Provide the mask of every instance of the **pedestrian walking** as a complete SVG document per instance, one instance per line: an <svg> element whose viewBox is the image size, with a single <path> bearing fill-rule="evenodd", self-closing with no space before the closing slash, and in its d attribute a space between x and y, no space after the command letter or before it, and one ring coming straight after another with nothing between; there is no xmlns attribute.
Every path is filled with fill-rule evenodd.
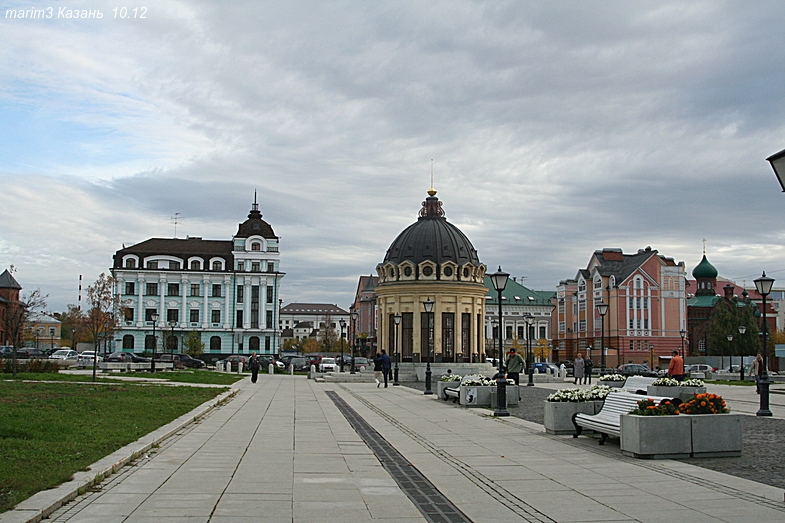
<svg viewBox="0 0 785 523"><path fill-rule="evenodd" d="M750 374L753 375L756 383L756 393L760 395L760 383L761 377L763 370L763 359L762 354L759 350L755 359L752 363L750 369Z"/></svg>
<svg viewBox="0 0 785 523"><path fill-rule="evenodd" d="M592 372L593 366L593 362L588 355L584 360L584 384L591 384Z"/></svg>
<svg viewBox="0 0 785 523"><path fill-rule="evenodd" d="M672 350L672 356L667 372L668 376L679 381L682 381L684 377L684 364L683 360L676 350Z"/></svg>
<svg viewBox="0 0 785 523"><path fill-rule="evenodd" d="M391 372L391 360L389 356L386 352L386 350L382 349L381 352L382 366L382 370L384 378L384 387L387 388L388 386L388 381L392 379Z"/></svg>
<svg viewBox="0 0 785 523"><path fill-rule="evenodd" d="M574 367L573 365L574 373L574 384L580 384L582 380L584 373L584 361L580 352L579 352L574 360Z"/></svg>
<svg viewBox="0 0 785 523"><path fill-rule="evenodd" d="M383 362L381 354L377 354L373 359L374 365L374 371L375 381L377 385L377 388L380 387L382 376L383 366Z"/></svg>
<svg viewBox="0 0 785 523"><path fill-rule="evenodd" d="M508 358L506 363L508 379L513 379L516 385L519 386L519 382L520 372L525 368L525 361L517 352L515 348L511 348L509 352ZM520 394L520 390L518 387L519 401L521 400Z"/></svg>
<svg viewBox="0 0 785 523"><path fill-rule="evenodd" d="M256 352L252 352L251 356L249 360L249 367L251 371L251 382L256 383L257 381L260 364L259 358L257 357Z"/></svg>

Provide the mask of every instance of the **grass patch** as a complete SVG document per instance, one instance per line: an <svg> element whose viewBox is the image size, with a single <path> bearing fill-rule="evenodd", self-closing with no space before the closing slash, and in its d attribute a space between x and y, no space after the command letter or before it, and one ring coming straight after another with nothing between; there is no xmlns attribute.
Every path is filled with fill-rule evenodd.
<svg viewBox="0 0 785 523"><path fill-rule="evenodd" d="M230 385L245 378L250 375L222 373L205 370L197 370L193 371L171 371L157 372L153 374L146 372L138 372L117 374L117 376L127 376L131 377L164 379L173 382L201 384Z"/></svg>
<svg viewBox="0 0 785 523"><path fill-rule="evenodd" d="M10 373L0 373L0 380L15 380L20 381L24 380L43 381L72 382L92 382L92 375L86 375L64 374L48 372L44 373L25 373L17 373L16 378ZM116 380L106 379L99 373L96 380L105 383L116 383Z"/></svg>
<svg viewBox="0 0 785 523"><path fill-rule="evenodd" d="M126 384L93 385L51 381L47 383L25 383L17 380L0 382L0 512L6 511L38 491L54 487L70 479L75 472L85 469L94 462L173 420L225 391L217 388L180 387Z"/></svg>
<svg viewBox="0 0 785 523"><path fill-rule="evenodd" d="M755 381L750 381L744 380L746 381L734 380L706 380L705 383L723 385L749 386L755 386Z"/></svg>

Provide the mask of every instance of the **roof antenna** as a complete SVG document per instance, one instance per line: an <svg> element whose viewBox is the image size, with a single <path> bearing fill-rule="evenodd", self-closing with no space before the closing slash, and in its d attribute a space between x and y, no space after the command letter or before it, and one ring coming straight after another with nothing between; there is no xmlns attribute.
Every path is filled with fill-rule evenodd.
<svg viewBox="0 0 785 523"><path fill-rule="evenodd" d="M254 195L254 202L251 210L258 211L257 194L257 192L255 188Z"/></svg>
<svg viewBox="0 0 785 523"><path fill-rule="evenodd" d="M429 195L433 197L437 192L434 187L433 163L433 159L431 159L431 166L430 187L428 191L427 191Z"/></svg>
<svg viewBox="0 0 785 523"><path fill-rule="evenodd" d="M179 222L181 217L181 213L177 212L176 212L174 216L172 218L172 222L174 225L174 237L177 238L177 226Z"/></svg>

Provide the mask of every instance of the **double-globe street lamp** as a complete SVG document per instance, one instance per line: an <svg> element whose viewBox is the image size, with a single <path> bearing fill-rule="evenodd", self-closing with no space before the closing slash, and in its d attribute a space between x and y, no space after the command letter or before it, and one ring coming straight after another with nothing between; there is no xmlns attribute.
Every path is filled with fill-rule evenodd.
<svg viewBox="0 0 785 523"><path fill-rule="evenodd" d="M534 364L531 346L531 337L532 331L531 327L535 317L529 313L524 315L524 320L526 324L526 358L528 381L526 386L534 386L533 380Z"/></svg>
<svg viewBox="0 0 785 523"><path fill-rule="evenodd" d="M340 372L344 372L344 347L346 336L346 331L345 333L346 326L346 322L343 318L339 322L341 330L341 337L340 348L341 352L340 359Z"/></svg>
<svg viewBox="0 0 785 523"><path fill-rule="evenodd" d="M760 390L760 404L759 409L756 414L758 416L773 416L769 408L769 387L770 383L767 371L767 334L768 328L766 314L766 296L770 293L775 279L767 277L764 271L761 277L753 281L757 291L762 297L763 336L762 365L760 372L759 388Z"/></svg>
<svg viewBox="0 0 785 523"><path fill-rule="evenodd" d="M505 417L510 415L506 408L506 387L507 383L506 376L504 372L503 355L502 357L503 341L502 335L503 327L502 298L502 293L506 286L509 277L508 273L502 271L500 265L498 271L490 276L492 282L495 290L497 291L499 312L499 327L498 331L499 353L497 380L497 407L494 412L494 416L501 417Z"/></svg>
<svg viewBox="0 0 785 523"><path fill-rule="evenodd" d="M423 304L427 316L426 317L428 332L428 348L425 378L425 388L424 395L432 395L433 393L431 389L431 368L430 364L431 360L433 341L433 312L434 302L428 298Z"/></svg>
<svg viewBox="0 0 785 523"><path fill-rule="evenodd" d="M605 354L606 353L604 335L604 318L608 311L608 303L601 302L596 305L597 310L601 317L601 369L601 373L605 372L606 363Z"/></svg>
<svg viewBox="0 0 785 523"><path fill-rule="evenodd" d="M395 355L395 364L393 382L393 386L399 386L399 362L400 358L399 347L399 327L403 316L399 313L393 315L395 327L395 341L394 345Z"/></svg>

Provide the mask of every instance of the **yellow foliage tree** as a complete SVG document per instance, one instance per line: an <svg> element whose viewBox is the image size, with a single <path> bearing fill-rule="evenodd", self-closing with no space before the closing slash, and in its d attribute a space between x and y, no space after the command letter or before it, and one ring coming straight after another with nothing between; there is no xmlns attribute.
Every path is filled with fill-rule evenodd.
<svg viewBox="0 0 785 523"><path fill-rule="evenodd" d="M546 361L550 354L550 350L546 339L540 338L532 348L533 356L539 361Z"/></svg>
<svg viewBox="0 0 785 523"><path fill-rule="evenodd" d="M320 351L322 347L320 343L315 337L309 337L305 339L300 343L300 348L303 353L315 353Z"/></svg>

